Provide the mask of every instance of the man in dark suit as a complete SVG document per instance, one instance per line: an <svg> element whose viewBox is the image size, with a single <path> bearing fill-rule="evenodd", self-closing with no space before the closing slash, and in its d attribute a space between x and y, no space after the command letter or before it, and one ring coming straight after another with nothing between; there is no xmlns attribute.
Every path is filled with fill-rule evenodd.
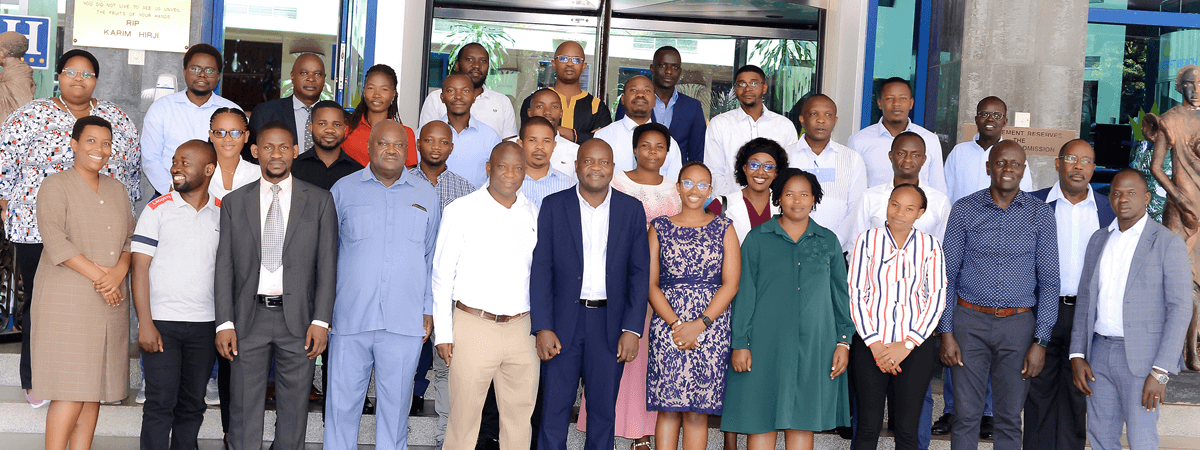
<svg viewBox="0 0 1200 450"><path fill-rule="evenodd" d="M1174 232L1148 217L1146 206L1150 199L1146 180L1139 172L1127 168L1117 173L1112 182L1111 205L1116 212L1116 222L1095 232L1087 245L1070 345L1070 358L1075 386L1087 396L1088 436L1092 448L1099 450L1121 449L1122 424L1126 427L1130 449L1158 449L1157 419L1170 372L1179 372L1183 358L1181 352L1192 312L1192 284L1188 254L1183 240Z"/></svg>
<svg viewBox="0 0 1200 450"><path fill-rule="evenodd" d="M656 100L653 107L652 121L666 125L681 149L684 163L703 160L707 123L701 103L697 100L678 91L676 87L682 74L681 57L677 49L671 46L664 46L655 51L650 69L653 81ZM624 104L619 104L614 120L618 121L625 116Z"/></svg>
<svg viewBox="0 0 1200 450"><path fill-rule="evenodd" d="M299 449L304 445L310 389L315 359L325 348L334 304L337 240L337 215L330 192L290 176L291 163L298 153L290 128L279 120L263 125L251 152L261 159L262 178L226 195L222 204L215 281L216 345L221 356L231 360L231 428L228 442L234 450L260 449L262 443L266 384L272 361L275 367L276 397L275 449Z"/></svg>
<svg viewBox="0 0 1200 450"><path fill-rule="evenodd" d="M313 147L311 128L311 112L314 105L319 100L325 84L326 77L325 66L320 56L312 53L307 53L299 56L293 65L290 73L293 89L293 95L259 104L255 107L250 117L251 142L257 142L256 137L266 123L277 121L283 122L291 132L295 143L299 146L299 152L304 152ZM243 151L243 158L251 162L258 161L247 146Z"/></svg>
<svg viewBox="0 0 1200 450"><path fill-rule="evenodd" d="M610 187L613 171L612 148L602 140L592 139L581 145L576 162L577 188L562 191L545 197L538 219L538 239L533 255L530 284L531 319L539 358L543 360L544 398L542 425L537 442L539 450L565 450L569 422L581 376L588 396L589 431L585 447L589 450L608 450L614 446L614 421L617 390L624 363L636 358L639 334L644 324L648 293L649 255L644 208L639 201Z"/></svg>
<svg viewBox="0 0 1200 450"><path fill-rule="evenodd" d="M1075 139L1063 145L1054 164L1060 178L1055 185L1032 193L1034 197L1049 204L1055 213L1058 242L1060 284L1059 311L1047 348L1044 368L1040 375L1031 379L1024 407L1024 421L1023 448L1032 449L1046 448L1068 450L1083 450L1085 442L1085 428L1086 406L1084 394L1073 386L1070 362L1068 356L1080 278L1082 273L1087 241L1096 230L1108 227L1115 217L1109 198L1091 189L1090 183L1095 167L1095 152L1086 140Z"/></svg>

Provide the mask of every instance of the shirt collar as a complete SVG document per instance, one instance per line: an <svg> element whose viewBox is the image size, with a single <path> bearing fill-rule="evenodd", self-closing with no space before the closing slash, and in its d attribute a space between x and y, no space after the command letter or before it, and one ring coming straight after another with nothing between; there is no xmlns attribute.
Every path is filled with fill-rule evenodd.
<svg viewBox="0 0 1200 450"><path fill-rule="evenodd" d="M1047 196L1046 201L1048 204L1061 199L1070 204L1070 201L1065 196L1061 188L1061 182L1057 181L1050 190ZM1079 204L1089 204L1095 205L1095 201L1094 192L1090 185L1087 188L1088 191L1087 196L1084 201Z"/></svg>
<svg viewBox="0 0 1200 450"><path fill-rule="evenodd" d="M561 171L556 169L551 165L548 169L547 175L541 179L535 180L530 176L526 173L526 179L531 180L537 182L547 181L556 178L569 178L565 173Z"/></svg>
<svg viewBox="0 0 1200 450"><path fill-rule="evenodd" d="M618 123L622 124L622 125L627 132L631 132L639 125L632 119L626 114ZM654 122L651 119L648 123Z"/></svg>
<svg viewBox="0 0 1200 450"><path fill-rule="evenodd" d="M180 104L187 104L197 108L204 109L214 105L212 104L220 97L215 93L211 93L208 99L204 104L197 106L193 103L187 95L187 90L179 92L175 95L170 95L166 97L175 103Z"/></svg>
<svg viewBox="0 0 1200 450"><path fill-rule="evenodd" d="M291 189L293 184L293 176L289 173L287 177L283 180L278 183L281 189L280 193L292 190ZM260 175L260 180L261 184L260 188L265 192L269 192L270 188L268 187L273 184L268 181Z"/></svg>
<svg viewBox="0 0 1200 450"><path fill-rule="evenodd" d="M797 143L797 148L810 154L817 156L813 151L802 133ZM827 151L833 154L838 154L838 146L831 138L827 143L822 153L823 156Z"/></svg>
<svg viewBox="0 0 1200 450"><path fill-rule="evenodd" d="M413 176L409 173L411 169L402 169L398 179L393 183L392 187L401 184L406 184L415 185L414 183ZM360 170L360 181L374 181L383 184L378 179L370 168L370 163L362 170ZM419 167L414 169L419 171Z"/></svg>
<svg viewBox="0 0 1200 450"><path fill-rule="evenodd" d="M294 110L298 110L305 109L306 105L301 101L293 94L291 97L292 97L292 102L293 108Z"/></svg>
<svg viewBox="0 0 1200 450"><path fill-rule="evenodd" d="M176 208L186 207L193 211L192 205L182 198L184 197L177 192L172 192L171 200ZM208 201L205 206L200 209L202 210L207 208L218 209L220 200L215 196L210 194Z"/></svg>
<svg viewBox="0 0 1200 450"><path fill-rule="evenodd" d="M613 194L613 189L610 184L608 187L608 191L606 196L603 202L598 206L593 208L587 200L583 198L578 186L577 184L576 188L577 197L580 202L581 208L585 207L592 210L599 210L605 208L610 205Z"/></svg>
<svg viewBox="0 0 1200 450"><path fill-rule="evenodd" d="M1136 237L1140 236L1146 226L1149 215L1147 212L1132 226L1124 232L1120 232L1123 234L1131 234ZM1114 219L1108 228L1109 232L1115 231L1119 231L1119 221Z"/></svg>
<svg viewBox="0 0 1200 450"><path fill-rule="evenodd" d="M315 160L320 161L324 166L324 162L320 160L320 159L315 148L311 148L301 154L296 160ZM339 147L339 154L334 163L334 165L345 162L351 162L358 163L350 157Z"/></svg>
<svg viewBox="0 0 1200 450"><path fill-rule="evenodd" d="M473 115L468 118L468 126L460 133L455 131L451 125L451 130L454 135L457 136L467 132L469 130L477 128L478 122ZM448 114L444 114L437 120L447 123L449 126Z"/></svg>
<svg viewBox="0 0 1200 450"><path fill-rule="evenodd" d="M887 137L892 137L888 129L883 123L883 117L875 124L878 126L877 130L880 137L887 135ZM910 131L917 132L914 128L914 124L910 118L906 118L907 122L906 127L904 131Z"/></svg>
<svg viewBox="0 0 1200 450"><path fill-rule="evenodd" d="M679 96L679 89L673 89L671 97L668 100L664 107L668 109L672 108L676 102ZM655 96L656 101L655 106L664 104L661 99L656 95Z"/></svg>

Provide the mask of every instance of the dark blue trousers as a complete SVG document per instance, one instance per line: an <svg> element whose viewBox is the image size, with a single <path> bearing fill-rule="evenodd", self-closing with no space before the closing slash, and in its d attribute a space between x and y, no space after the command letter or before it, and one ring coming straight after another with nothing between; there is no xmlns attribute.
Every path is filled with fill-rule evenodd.
<svg viewBox="0 0 1200 450"><path fill-rule="evenodd" d="M611 349L607 341L607 308L589 308L576 304L579 309L577 323L570 342L561 342L563 347L561 353L543 364L544 395L542 425L537 438L538 450L567 450L566 443L573 405L577 397L578 386L582 378L587 398L588 430L584 450L608 450L614 448L614 427L617 392L624 363L618 363L615 349Z"/></svg>

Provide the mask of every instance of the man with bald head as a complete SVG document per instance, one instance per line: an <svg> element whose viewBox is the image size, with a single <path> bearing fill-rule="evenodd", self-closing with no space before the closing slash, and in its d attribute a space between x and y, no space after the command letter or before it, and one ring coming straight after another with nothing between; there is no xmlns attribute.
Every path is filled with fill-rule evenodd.
<svg viewBox="0 0 1200 450"><path fill-rule="evenodd" d="M454 73L444 78L441 98L446 107L446 113L437 119L448 124L451 129L455 151L447 159L447 163L455 167L456 172L465 178L476 190L486 183L488 176L485 166L489 153L502 140L496 131L472 116L472 107L477 99L471 79L463 73Z"/></svg>
<svg viewBox="0 0 1200 450"><path fill-rule="evenodd" d="M1085 252L1090 238L1097 230L1107 227L1116 218L1108 197L1093 190L1090 183L1095 167L1095 152L1089 143L1082 139L1074 139L1063 145L1055 161L1058 179L1054 186L1031 193L1034 197L1047 203L1054 211L1058 242L1060 289L1058 314L1046 352L1046 360L1042 374L1032 379L1024 407L1024 448L1054 448L1066 450L1083 450L1085 442L1085 397L1079 389L1073 386L1070 362L1068 356L1079 287L1084 265Z"/></svg>
<svg viewBox="0 0 1200 450"><path fill-rule="evenodd" d="M490 384L494 382L500 415L500 447L506 449L528 449L531 437L530 418L533 412L540 368L531 332L530 309L530 269L534 248L538 238L537 207L519 191L525 176L525 152L517 143L503 142L494 147L486 164L489 180L487 187L462 197L445 207L437 243L432 275L433 292L434 340L438 355L449 367L450 415L443 448L449 450L472 450L476 444L483 404Z"/></svg>
<svg viewBox="0 0 1200 450"><path fill-rule="evenodd" d="M812 212L812 218L835 233L843 246L851 246L858 235L850 234L860 200L867 189L866 167L861 156L849 148L832 140L832 132L837 123L837 105L825 94L814 94L803 102L799 120L805 131L795 143L785 147L790 165L815 174L824 194L820 207Z"/></svg>
<svg viewBox="0 0 1200 450"><path fill-rule="evenodd" d="M667 126L672 136L678 143L682 151L683 162L702 161L704 156L705 134L707 130L707 120L700 102L694 98L680 92L676 88L682 77L682 63L679 51L674 46L662 46L655 51L650 68L654 86L655 97L652 117L654 122ZM625 105L618 105L615 115L615 120L619 120L625 116Z"/></svg>
<svg viewBox="0 0 1200 450"><path fill-rule="evenodd" d="M614 447L614 426L617 391L624 364L637 356L639 335L644 326L649 286L649 254L644 209L640 201L610 187L614 166L612 148L601 139L593 139L581 144L576 163L578 186L546 196L538 219L538 233L529 288L533 329L537 336L537 355L544 363L544 398L541 427L537 441L539 450L565 450L569 423L581 378L587 395L588 433L584 448L588 450L607 450Z"/></svg>
<svg viewBox="0 0 1200 450"><path fill-rule="evenodd" d="M277 120L285 123L293 132L293 136L300 152L305 152L313 147L312 135L310 131L313 105L321 99L326 79L325 65L320 56L312 53L306 53L299 56L293 64L290 74L293 90L292 95L260 104L255 107L250 117L251 142L255 142L255 136L266 123ZM243 151L243 158L253 162L257 161L247 151Z"/></svg>
<svg viewBox="0 0 1200 450"><path fill-rule="evenodd" d="M495 131L502 137L510 137L517 134L516 116L509 98L505 95L489 88L485 85L490 70L489 61L490 55L486 48L478 43L472 42L464 46L459 50L452 69L453 73L465 74L471 79L476 100L471 109L472 115ZM437 89L429 93L422 104L418 123L420 127L439 118L447 112L445 103L441 100L441 89Z"/></svg>
<svg viewBox="0 0 1200 450"><path fill-rule="evenodd" d="M647 76L638 75L626 81L621 101L626 113L624 117L594 133L596 138L605 141L613 151L614 170L623 172L635 169L637 165L633 142L634 129L638 126L652 121L652 111L655 100L654 84ZM671 180L677 179L683 164L682 151L673 136L670 140L665 162L660 169L660 174Z"/></svg>
<svg viewBox="0 0 1200 450"><path fill-rule="evenodd" d="M335 449L356 449L363 403L373 370L376 389L376 445L386 448L406 449L408 411L410 406L413 379L422 345L432 332L432 289L429 281L441 211L440 204L432 186L409 173L404 165L409 149L405 128L396 121L386 120L373 125L368 142L369 166L339 180L331 189L339 221L337 263L339 272L333 318L337 326L331 333L329 344L331 359L325 418L325 447Z"/></svg>
<svg viewBox="0 0 1200 450"><path fill-rule="evenodd" d="M946 257L947 305L937 328L942 337L941 360L953 372L956 409L952 426L952 446L955 450L976 449L989 376L994 390L994 444L997 449L1018 449L1022 443L1021 412L1031 379L1041 372L1058 312L1060 288L1058 242L1054 210L1042 201L1019 188L1026 164L1026 153L1016 141L1000 141L989 153L987 172L991 179L990 188L973 193L955 203L948 218L943 246Z"/></svg>
<svg viewBox="0 0 1200 450"><path fill-rule="evenodd" d="M999 97L989 96L979 101L974 121L977 127L977 133L972 140L959 143L952 150L945 162L945 174L947 193L953 202L974 192L989 187L989 179L986 172L988 156L993 146L1002 140L1003 131L1007 123L1007 106ZM1033 191L1033 182L1030 170L1027 166L1021 179L1021 189L1028 192Z"/></svg>
<svg viewBox="0 0 1200 450"><path fill-rule="evenodd" d="M0 67L4 67L0 74L0 118L5 118L18 108L33 100L36 90L36 84L32 78L33 70L23 59L28 49L28 39L21 33L14 31L0 33Z"/></svg>
<svg viewBox="0 0 1200 450"><path fill-rule="evenodd" d="M592 138L595 132L611 123L608 106L599 98L586 91L581 84L582 76L586 73L588 66L584 49L577 41L566 41L559 45L552 61L556 76L554 85L550 88L560 96L563 112L561 125L558 131L567 139L576 143L582 143ZM527 110L530 106L530 98L526 98L520 107L522 123L528 116Z"/></svg>

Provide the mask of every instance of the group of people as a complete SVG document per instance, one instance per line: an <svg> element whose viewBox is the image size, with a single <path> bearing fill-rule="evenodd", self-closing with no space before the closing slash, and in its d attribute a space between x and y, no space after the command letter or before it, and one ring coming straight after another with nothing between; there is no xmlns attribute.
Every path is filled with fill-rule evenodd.
<svg viewBox="0 0 1200 450"><path fill-rule="evenodd" d="M379 64L366 71L361 100L352 113L320 96L326 68L318 55L302 54L292 67L293 94L245 111L214 93L223 69L219 50L197 43L182 57L186 89L153 102L140 132L116 104L92 98L101 64L86 50L69 50L57 63L62 96L30 101L7 117L0 142L0 204L31 310L26 323L21 384L36 407L48 402L46 448L89 448L101 403L126 397L129 303L135 306L146 381L141 448L195 448L209 384L217 386L228 448L261 448L268 379L274 382L276 448L303 447L316 359L324 357L325 447L355 449L368 386L375 380L377 448L406 448L408 414L422 407L430 368L439 422L438 447L564 450L581 382L585 393L578 420L589 450L613 449L615 435L633 439L632 447L699 450L708 442L709 416L720 416L727 450L745 433L750 450L774 448L781 430L788 450L813 448L815 432L850 426L855 448L876 448L886 412L899 449L927 448L930 434L949 427L953 449L970 449L993 433L996 448L1083 448L1085 434L1095 448L1119 448L1122 422L1134 449L1157 447L1156 420L1169 372L1178 372L1193 291L1183 240L1146 216L1149 191L1141 173L1122 169L1112 181L1111 199L1091 189L1095 152L1085 140L1068 141L1055 160L1058 182L1034 193L1023 148L1002 136L1008 113L1002 100L988 96L977 105L978 136L955 147L943 165L937 137L909 120L913 90L902 78L883 81L876 100L884 116L842 144L832 141L838 106L824 94L809 95L799 111L800 136L789 119L764 107L769 77L757 66L739 67L732 83L739 107L706 121L700 103L675 89L683 68L678 49L656 50L650 72L627 80L616 114L578 83L588 64L582 46L568 40L554 51L555 85L532 93L515 113L508 98L487 88L488 52L476 43L461 48L452 74L425 100L416 131L399 123L394 69ZM944 424L932 423L931 378L943 364ZM135 222L133 211L143 173L156 192Z"/></svg>

